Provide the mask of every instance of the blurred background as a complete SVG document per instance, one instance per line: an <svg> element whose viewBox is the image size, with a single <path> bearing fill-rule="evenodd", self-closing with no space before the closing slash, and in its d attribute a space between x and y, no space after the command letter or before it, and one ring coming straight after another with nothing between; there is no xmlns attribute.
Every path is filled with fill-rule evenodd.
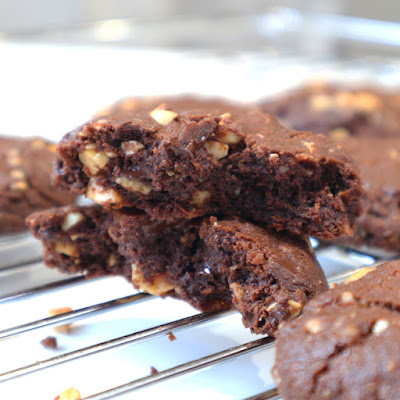
<svg viewBox="0 0 400 400"><path fill-rule="evenodd" d="M3 0L0 5L0 31L4 37L22 40L69 42L104 43L110 42L132 46L142 46L169 47L183 49L211 49L221 51L263 51L275 48L280 54L295 51L321 55L337 54L341 56L355 55L365 50L365 43L375 43L374 51L381 53L393 52L386 46L400 47L400 3L396 0L384 0L377 2L361 0L283 0L279 1L265 0L208 0L204 1L164 0L131 1L127 0L42 0L34 2L27 0Z"/></svg>
<svg viewBox="0 0 400 400"><path fill-rule="evenodd" d="M189 92L229 97L238 100L251 101L270 95L301 83L305 80L324 78L369 81L374 80L393 86L400 84L400 2L396 0L383 0L376 2L361 0L210 0L196 1L174 0L113 0L42 0L33 2L29 0L1 0L0 5L0 110L4 111L0 123L0 131L23 135L31 132L57 139L66 131L86 120L98 109L121 97Z"/></svg>

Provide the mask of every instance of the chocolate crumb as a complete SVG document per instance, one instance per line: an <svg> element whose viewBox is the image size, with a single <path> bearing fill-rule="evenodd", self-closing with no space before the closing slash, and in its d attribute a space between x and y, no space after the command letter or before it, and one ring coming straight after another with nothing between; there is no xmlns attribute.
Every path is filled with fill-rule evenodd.
<svg viewBox="0 0 400 400"><path fill-rule="evenodd" d="M150 369L150 374L153 375L158 373L159 372L155 367L151 366Z"/></svg>
<svg viewBox="0 0 400 400"><path fill-rule="evenodd" d="M168 335L169 342L170 340L171 342L177 339L176 338L176 337L171 331Z"/></svg>
<svg viewBox="0 0 400 400"><path fill-rule="evenodd" d="M44 347L52 349L56 349L58 347L57 342L57 341L56 337L50 336L47 337L41 341L41 343Z"/></svg>

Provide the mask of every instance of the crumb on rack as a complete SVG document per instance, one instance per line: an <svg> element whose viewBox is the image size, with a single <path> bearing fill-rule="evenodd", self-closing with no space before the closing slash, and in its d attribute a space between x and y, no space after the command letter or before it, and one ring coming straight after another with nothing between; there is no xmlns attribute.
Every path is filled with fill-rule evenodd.
<svg viewBox="0 0 400 400"><path fill-rule="evenodd" d="M81 400L81 395L79 391L75 388L73 387L71 387L61 392L54 400Z"/></svg>
<svg viewBox="0 0 400 400"><path fill-rule="evenodd" d="M49 317L53 317L59 315L73 311L71 307L62 307L58 308L49 309L48 314ZM64 325L57 326L53 328L56 332L63 333L70 333L72 324L66 324Z"/></svg>
<svg viewBox="0 0 400 400"><path fill-rule="evenodd" d="M158 373L159 372L155 367L151 366L150 369L150 375L153 375Z"/></svg>
<svg viewBox="0 0 400 400"><path fill-rule="evenodd" d="M44 347L52 349L57 349L58 346L56 337L52 336L49 336L45 338L40 342Z"/></svg>
<svg viewBox="0 0 400 400"><path fill-rule="evenodd" d="M168 335L169 342L170 340L171 342L177 339L176 338L176 337L171 331Z"/></svg>

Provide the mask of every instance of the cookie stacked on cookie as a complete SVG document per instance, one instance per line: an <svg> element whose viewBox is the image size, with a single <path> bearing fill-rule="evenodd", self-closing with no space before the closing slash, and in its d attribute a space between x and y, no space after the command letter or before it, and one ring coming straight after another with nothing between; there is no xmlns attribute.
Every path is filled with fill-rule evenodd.
<svg viewBox="0 0 400 400"><path fill-rule="evenodd" d="M59 145L53 178L56 186L85 195L100 205L93 208L61 209L33 215L27 221L33 233L45 243L47 264L69 271L87 270L89 274L122 274L132 281L137 288L162 296L170 295L184 299L203 311L220 309L234 306L242 313L245 324L255 332L273 334L281 322L299 314L303 306L311 297L327 288L326 280L305 235L329 239L352 233L355 221L361 212L362 184L343 147L323 136L284 128L274 118L255 109L219 101L202 101L194 99L168 99L164 101L152 100L130 101L128 108L123 102L111 109L111 113L98 117L66 135Z"/></svg>

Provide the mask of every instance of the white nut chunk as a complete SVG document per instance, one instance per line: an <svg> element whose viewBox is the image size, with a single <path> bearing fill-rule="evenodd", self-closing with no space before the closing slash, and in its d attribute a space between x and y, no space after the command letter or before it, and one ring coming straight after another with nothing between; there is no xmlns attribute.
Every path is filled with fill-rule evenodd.
<svg viewBox="0 0 400 400"><path fill-rule="evenodd" d="M97 182L99 181L95 178L90 178L86 192L86 196L94 201L99 204L104 205L111 203L114 204L118 203L122 200L118 193L112 188L106 189Z"/></svg>
<svg viewBox="0 0 400 400"><path fill-rule="evenodd" d="M131 141L126 141L121 143L121 146L124 151L126 155L132 155L146 148L145 147L141 142L134 140L129 140Z"/></svg>
<svg viewBox="0 0 400 400"><path fill-rule="evenodd" d="M96 151L91 148L86 148L86 150L79 154L79 159L82 164L88 167L91 174L94 175L102 169L108 162L110 158L105 152L100 151Z"/></svg>
<svg viewBox="0 0 400 400"><path fill-rule="evenodd" d="M71 312L73 311L71 307L61 307L57 308L53 308L48 311L48 317L52 317L60 315ZM56 326L53 328L56 332L63 333L69 333L71 330L72 324L66 324L62 325Z"/></svg>
<svg viewBox="0 0 400 400"><path fill-rule="evenodd" d="M127 176L120 176L115 179L115 182L122 186L126 189L133 192L139 193L143 195L147 195L151 192L152 188L152 186L144 183L138 180L131 178Z"/></svg>
<svg viewBox="0 0 400 400"><path fill-rule="evenodd" d="M81 395L79 391L75 388L73 387L70 388L65 390L61 392L59 396L56 397L56 400L81 400Z"/></svg>
<svg viewBox="0 0 400 400"><path fill-rule="evenodd" d="M77 257L79 254L74 244L67 242L57 242L55 245L55 251L67 255L71 257Z"/></svg>
<svg viewBox="0 0 400 400"><path fill-rule="evenodd" d="M388 321L383 319L378 319L372 328L372 332L374 335L378 335L383 332L389 327L389 323Z"/></svg>
<svg viewBox="0 0 400 400"><path fill-rule="evenodd" d="M304 327L305 331L312 334L316 334L322 331L322 327L321 322L317 319L309 319L304 325Z"/></svg>
<svg viewBox="0 0 400 400"><path fill-rule="evenodd" d="M214 159L218 160L227 156L229 151L229 146L226 144L211 140L206 142L205 143L205 147L208 153L212 155Z"/></svg>
<svg viewBox="0 0 400 400"><path fill-rule="evenodd" d="M62 231L66 232L68 230L80 222L84 219L84 215L82 213L78 212L71 212L66 215L61 226Z"/></svg>
<svg viewBox="0 0 400 400"><path fill-rule="evenodd" d="M240 136L233 131L231 130L227 130L222 132L221 133L221 139L220 137L221 142L228 145L232 144L236 144L240 142L242 139Z"/></svg>
<svg viewBox="0 0 400 400"><path fill-rule="evenodd" d="M132 266L132 281L135 286L136 287L150 294L158 296L162 295L170 291L175 289L175 286L166 280L166 277L162 275L158 275L154 276L151 282L145 280L142 272L137 264L133 263Z"/></svg>
<svg viewBox="0 0 400 400"><path fill-rule="evenodd" d="M162 125L166 125L168 124L175 119L178 115L178 114L172 111L160 109L154 109L149 113L152 118L157 122Z"/></svg>
<svg viewBox="0 0 400 400"><path fill-rule="evenodd" d="M209 198L211 197L211 192L209 191L200 191L192 195L192 199L193 203L196 208L201 208L204 206L204 202Z"/></svg>

